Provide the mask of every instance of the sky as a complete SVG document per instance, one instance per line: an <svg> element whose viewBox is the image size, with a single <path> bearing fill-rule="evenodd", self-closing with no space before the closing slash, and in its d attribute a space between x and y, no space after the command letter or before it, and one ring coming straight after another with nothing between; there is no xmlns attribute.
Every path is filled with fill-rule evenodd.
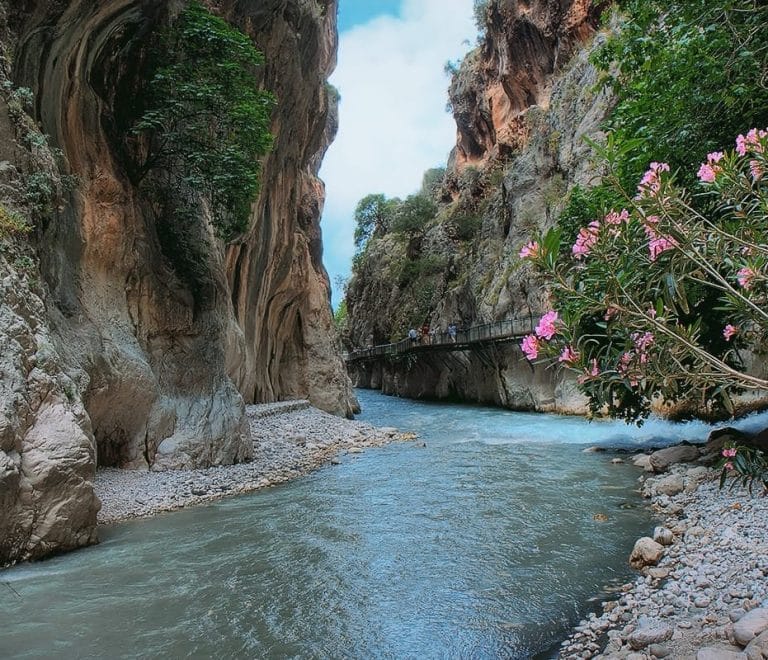
<svg viewBox="0 0 768 660"><path fill-rule="evenodd" d="M369 193L382 193L390 197L404 197L417 191L425 170L445 164L449 152L455 143L455 122L445 109L449 79L444 72L445 62L459 60L476 41L477 32L473 19L473 0L340 0L338 66L329 81L340 91L339 131L325 158L320 174L326 185L326 200L322 223L325 265L332 281L334 309L343 295L335 280L349 277L353 253L354 209L360 199Z"/></svg>

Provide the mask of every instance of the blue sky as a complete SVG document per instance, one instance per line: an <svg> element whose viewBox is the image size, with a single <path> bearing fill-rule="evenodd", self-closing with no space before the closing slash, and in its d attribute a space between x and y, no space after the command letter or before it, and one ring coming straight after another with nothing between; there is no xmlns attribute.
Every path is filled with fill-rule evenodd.
<svg viewBox="0 0 768 660"><path fill-rule="evenodd" d="M328 151L319 176L326 182L326 202L322 222L325 264L332 281L334 308L342 296L335 283L338 276L349 277L353 253L354 211L357 201L370 192L402 197L417 191L425 169L444 164L455 141L455 122L445 110L449 80L443 70L445 63L462 57L475 42L477 33L472 16L473 0L339 0L339 54L337 68L330 80L340 91L340 126L337 138Z"/></svg>

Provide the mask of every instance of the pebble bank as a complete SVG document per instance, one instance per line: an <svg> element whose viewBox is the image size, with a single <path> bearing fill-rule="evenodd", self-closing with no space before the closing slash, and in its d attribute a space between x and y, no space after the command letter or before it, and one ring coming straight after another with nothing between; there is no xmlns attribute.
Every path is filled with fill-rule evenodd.
<svg viewBox="0 0 768 660"><path fill-rule="evenodd" d="M719 472L698 462L712 462L713 456L700 456L696 447L679 447L666 450L668 456L676 450L686 463L660 462L661 474L639 476L642 491L660 517L660 525L636 543L629 560L641 573L635 581L624 585L602 605L602 613L594 613L580 624L562 646L559 658L603 658L607 660L651 660L664 657L679 660L754 660L768 658L768 497L750 495L742 488L718 490ZM654 470L647 455L635 458L635 464L649 471Z"/></svg>
<svg viewBox="0 0 768 660"><path fill-rule="evenodd" d="M379 428L368 424L331 415L310 406L309 402L300 400L248 406L247 413L254 444L253 461L246 463L187 471L139 471L104 468L98 470L95 481L96 492L102 503L98 518L99 523L106 524L147 516L274 485L302 476L323 465L336 462L340 453L361 453L365 448L379 446L393 441L412 440L416 436L390 428Z"/></svg>

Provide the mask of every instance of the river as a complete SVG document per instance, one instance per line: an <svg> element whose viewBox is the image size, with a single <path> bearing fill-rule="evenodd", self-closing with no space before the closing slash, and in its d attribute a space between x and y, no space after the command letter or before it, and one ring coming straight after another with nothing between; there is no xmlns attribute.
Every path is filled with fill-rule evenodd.
<svg viewBox="0 0 768 660"><path fill-rule="evenodd" d="M641 446L706 436L707 426L654 422L639 430L619 423L592 423L576 418L519 413L484 407L413 402L362 390L363 420L417 431L424 443L403 443L344 457L342 462L285 485L207 505L102 529L100 545L3 572L0 578L0 658L143 658L148 657L289 658L515 658L546 657L607 584L618 584L632 578L626 562L634 540L649 531L654 523L634 490L639 472L631 466L610 464L611 453L583 453L584 445Z"/></svg>

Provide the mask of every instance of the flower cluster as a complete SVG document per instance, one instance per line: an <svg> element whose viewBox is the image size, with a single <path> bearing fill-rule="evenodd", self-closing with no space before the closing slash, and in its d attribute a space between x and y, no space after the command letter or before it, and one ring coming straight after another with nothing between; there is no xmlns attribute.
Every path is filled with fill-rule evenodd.
<svg viewBox="0 0 768 660"><path fill-rule="evenodd" d="M752 286L753 280L757 273L753 268L749 267L742 267L737 273L737 280L740 286L744 288L745 290L749 290Z"/></svg>
<svg viewBox="0 0 768 660"><path fill-rule="evenodd" d="M578 260L589 254L591 250L598 241L600 225L600 221L592 221L587 228L581 228L577 237L576 241L572 247L572 253Z"/></svg>
<svg viewBox="0 0 768 660"><path fill-rule="evenodd" d="M745 156L748 152L757 153L763 153L764 148L761 140L765 139L768 135L768 131L760 129L752 128L745 136L741 134L736 137L736 151L739 156Z"/></svg>
<svg viewBox="0 0 768 660"><path fill-rule="evenodd" d="M539 254L540 251L538 242L534 241L531 241L520 249L519 256L521 258L536 258Z"/></svg>
<svg viewBox="0 0 768 660"><path fill-rule="evenodd" d="M699 169L697 175L702 182L709 183L713 183L720 172L722 172L722 167L718 164L724 156L723 152L713 152L707 155L707 162L702 164Z"/></svg>
<svg viewBox="0 0 768 660"><path fill-rule="evenodd" d="M525 337L521 344L521 348L529 361L535 360L542 345L542 341L550 341L557 332L556 324L559 316L558 312L551 310L542 316L534 330L535 334L530 334Z"/></svg>
<svg viewBox="0 0 768 660"><path fill-rule="evenodd" d="M669 165L665 163L652 162L639 183L637 189L638 193L635 199L640 199L644 197L654 197L659 191L661 187L661 173L670 171Z"/></svg>
<svg viewBox="0 0 768 660"><path fill-rule="evenodd" d="M731 324L727 324L724 328L722 334L726 341L730 341L739 331L738 327Z"/></svg>

